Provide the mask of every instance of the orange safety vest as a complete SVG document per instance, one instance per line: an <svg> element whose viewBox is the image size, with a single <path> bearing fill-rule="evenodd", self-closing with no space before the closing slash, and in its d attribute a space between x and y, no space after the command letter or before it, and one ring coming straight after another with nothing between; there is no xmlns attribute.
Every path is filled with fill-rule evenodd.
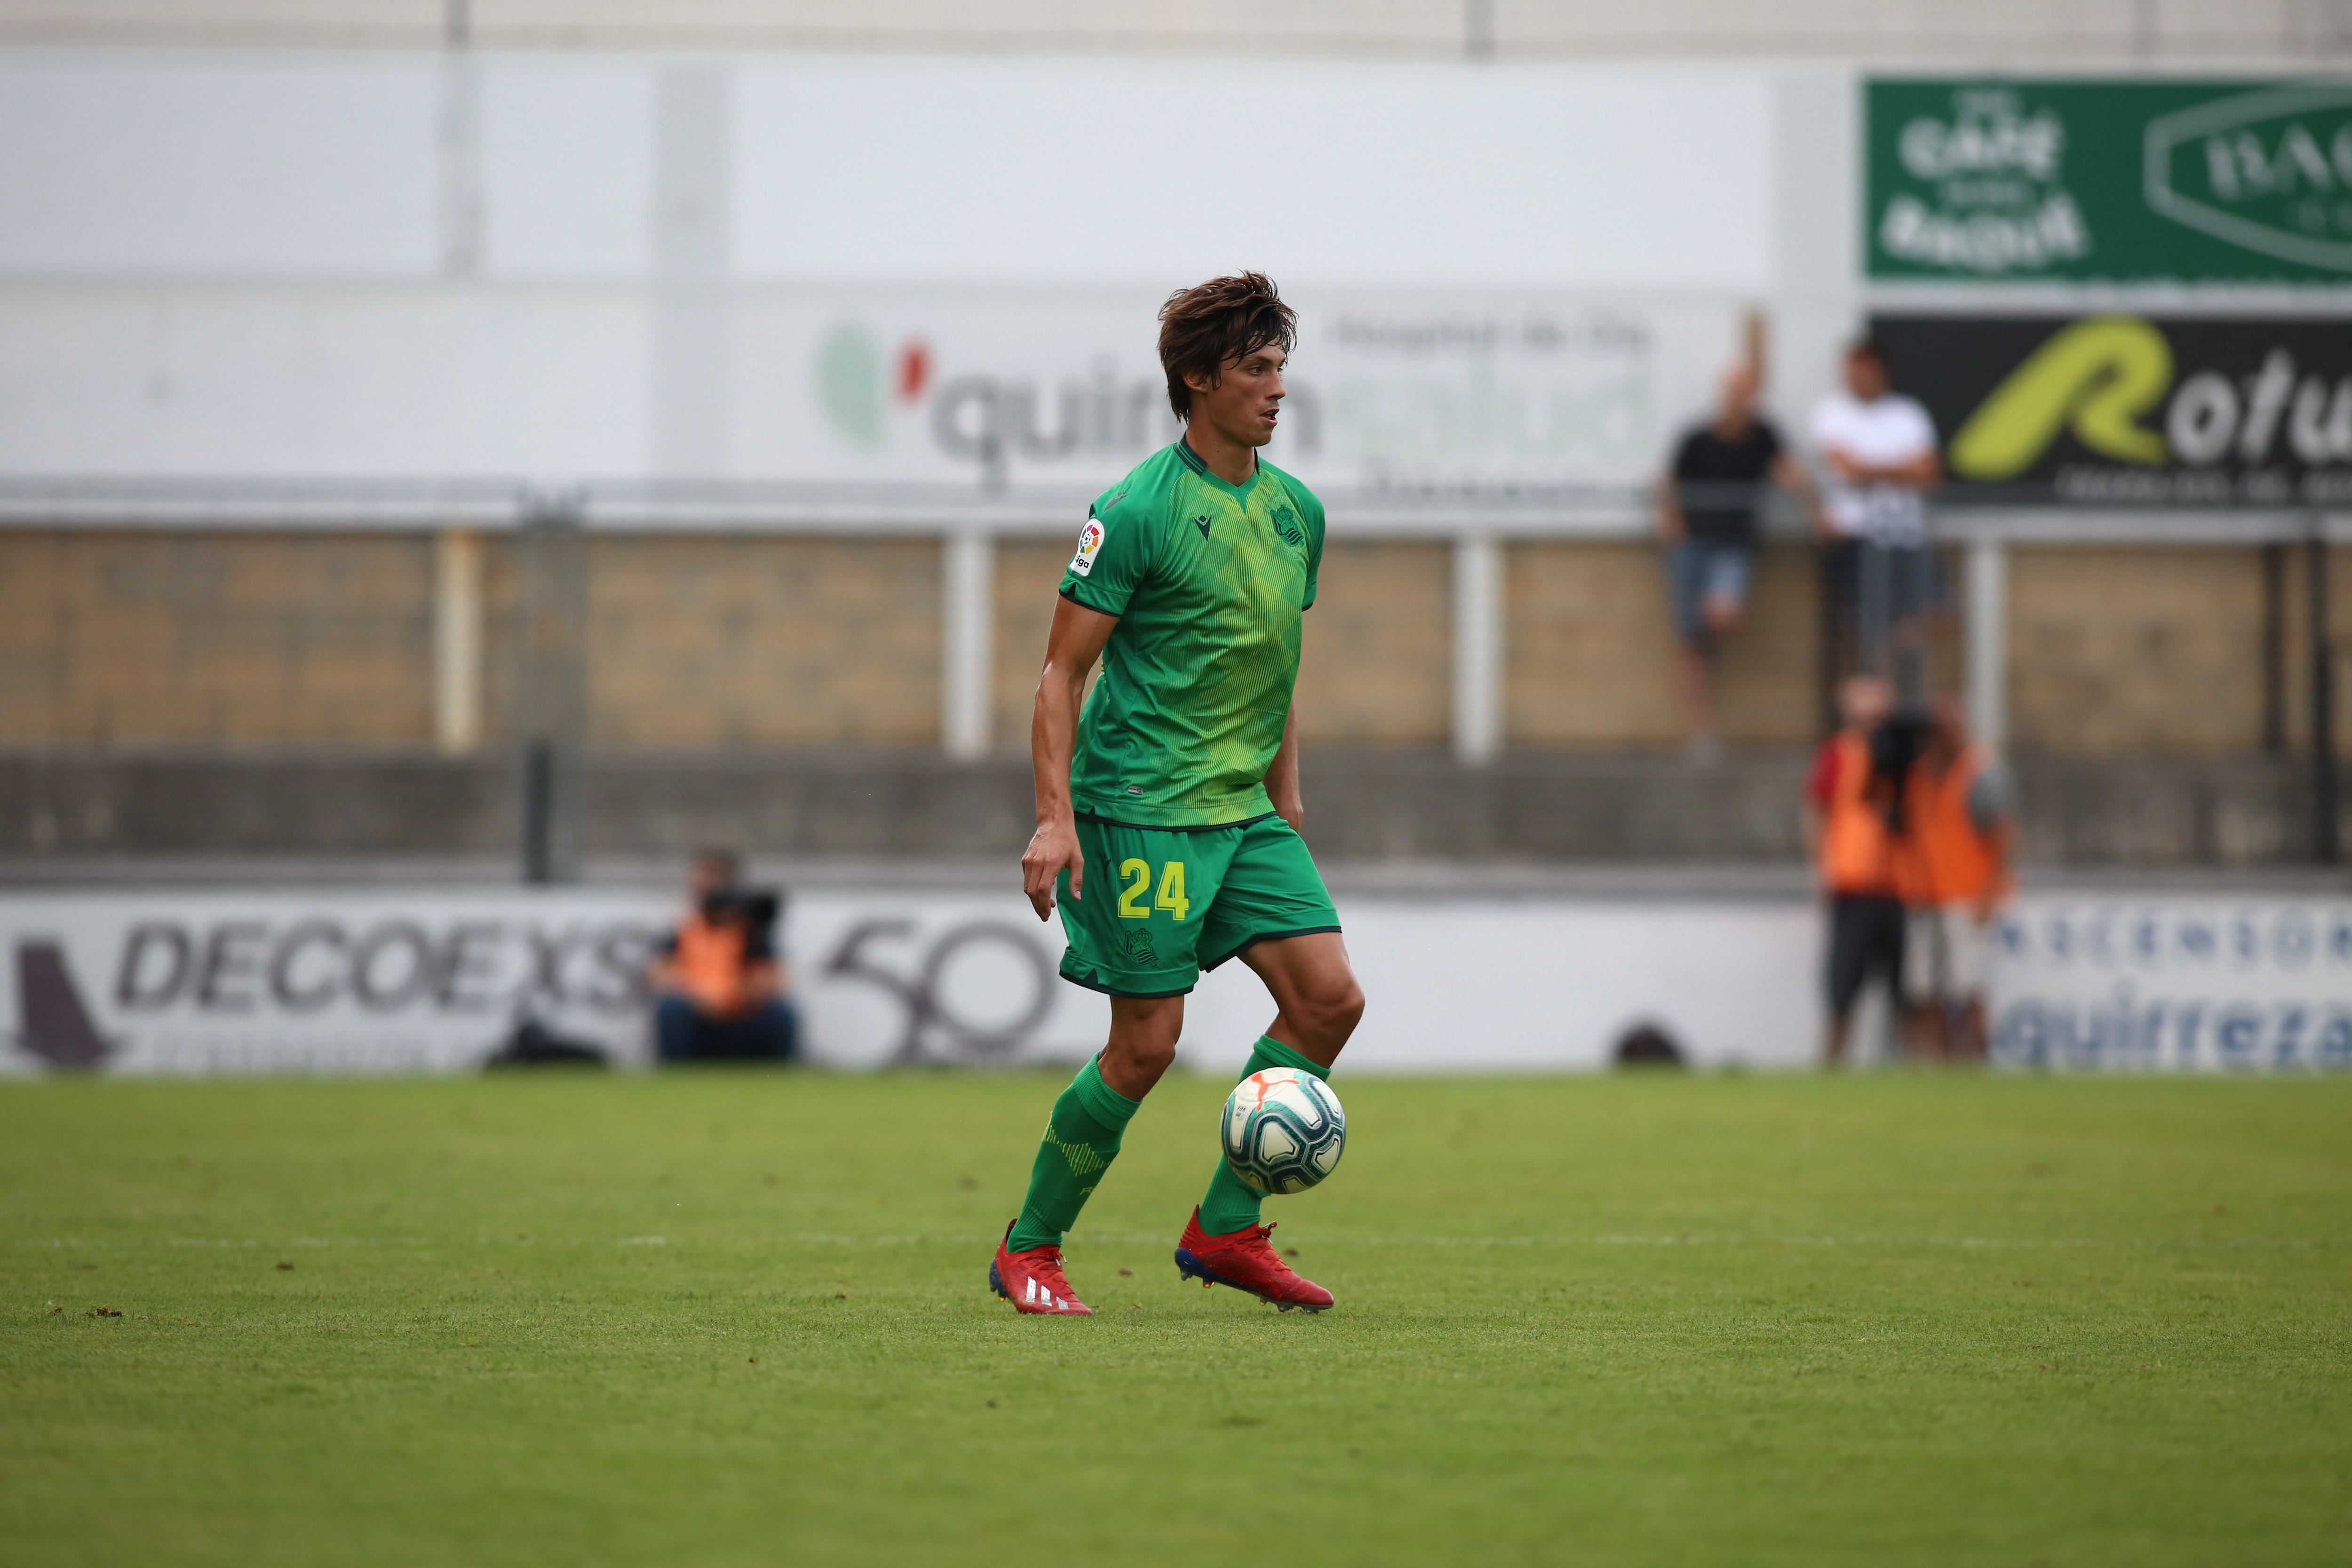
<svg viewBox="0 0 2352 1568"><path fill-rule="evenodd" d="M1979 749L1970 746L1939 775L1916 767L1906 787L1907 851L1903 858L1903 893L1907 902L1927 904L1972 903L2005 890L1993 840L1979 831L1969 809L1969 794L1989 759Z"/></svg>
<svg viewBox="0 0 2352 1568"><path fill-rule="evenodd" d="M1824 887L1835 893L1885 895L1895 891L1891 848L1882 802L1873 798L1874 768L1867 739L1843 731L1832 739L1837 760L1831 795L1823 813L1820 847L1820 869Z"/></svg>
<svg viewBox="0 0 2352 1568"><path fill-rule="evenodd" d="M747 1011L744 964L745 931L740 924L716 925L706 921L698 910L689 913L677 928L670 967L676 986L708 1016L733 1016Z"/></svg>

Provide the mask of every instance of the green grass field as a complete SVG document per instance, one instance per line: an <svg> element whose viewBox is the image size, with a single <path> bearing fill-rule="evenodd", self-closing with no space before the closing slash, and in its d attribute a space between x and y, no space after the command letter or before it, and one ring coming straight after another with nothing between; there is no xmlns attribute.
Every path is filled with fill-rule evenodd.
<svg viewBox="0 0 2352 1568"><path fill-rule="evenodd" d="M1139 1118L1069 1254L1091 1321L1018 1319L982 1287L1057 1079L711 1075L382 1083L40 1083L0 1088L0 1560L11 1564L1092 1563L2346 1563L2352 1540L2352 1082L1788 1077L1350 1081L1350 1152L1325 1190L1269 1206L1339 1309L1318 1319L1177 1283L1169 1252L1208 1172L1218 1082L1171 1078Z"/></svg>

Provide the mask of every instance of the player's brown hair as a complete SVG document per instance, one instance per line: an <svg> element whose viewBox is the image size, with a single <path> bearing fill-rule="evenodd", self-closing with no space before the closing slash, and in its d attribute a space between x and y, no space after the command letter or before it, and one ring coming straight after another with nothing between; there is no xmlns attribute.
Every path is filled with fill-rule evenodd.
<svg viewBox="0 0 2352 1568"><path fill-rule="evenodd" d="M1281 300L1274 282L1255 271L1214 279L1172 294L1160 312L1159 354L1165 373L1170 404L1179 419L1189 419L1192 394L1184 378L1197 373L1215 385L1224 365L1269 345L1278 345L1286 353L1296 344L1296 312Z"/></svg>

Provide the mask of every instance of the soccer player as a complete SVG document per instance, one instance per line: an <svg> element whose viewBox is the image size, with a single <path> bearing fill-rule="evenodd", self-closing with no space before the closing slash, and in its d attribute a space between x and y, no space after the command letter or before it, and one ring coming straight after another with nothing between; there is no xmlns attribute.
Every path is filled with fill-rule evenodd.
<svg viewBox="0 0 2352 1568"><path fill-rule="evenodd" d="M1126 1124L1173 1060L1187 994L1203 970L1237 957L1266 983L1277 1010L1243 1073L1284 1066L1325 1078L1363 1010L1333 905L1297 828L1303 815L1293 700L1304 613L1314 602L1324 535L1323 507L1303 485L1258 458L1276 430L1297 320L1266 278L1249 272L1177 292L1160 311L1160 352L1171 403L1186 431L1094 503L1061 584L1032 722L1036 828L1022 859L1025 889L1041 921L1058 906L1068 940L1062 976L1110 996L1109 1040L1054 1103L1024 1200L991 1265L990 1286L1023 1313L1088 1314L1066 1279L1060 1244L1118 1152ZM1331 1293L1298 1277L1275 1252L1255 1193L1220 1157L1174 1254L1181 1277L1242 1289L1284 1310L1328 1308ZM1104 670L1090 697L1085 682L1099 658Z"/></svg>

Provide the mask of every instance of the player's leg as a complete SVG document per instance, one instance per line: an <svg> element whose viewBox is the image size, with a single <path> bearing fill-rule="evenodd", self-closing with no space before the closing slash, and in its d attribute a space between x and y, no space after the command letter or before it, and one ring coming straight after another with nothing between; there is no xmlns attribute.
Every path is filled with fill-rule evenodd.
<svg viewBox="0 0 2352 1568"><path fill-rule="evenodd" d="M1183 1016L1183 998L1113 998L1109 1043L1081 1068L1054 1104L1038 1149L1021 1212L1009 1233L1008 1246L1015 1250L1059 1246L1119 1150L1125 1129L1142 1100L1173 1059Z"/></svg>
<svg viewBox="0 0 2352 1568"><path fill-rule="evenodd" d="M1277 1008L1265 1037L1311 1062L1326 1077L1362 1016L1365 1000L1339 931L1326 931L1261 941L1235 955L1265 982Z"/></svg>
<svg viewBox="0 0 2352 1568"><path fill-rule="evenodd" d="M1009 1227L990 1268L991 1288L1024 1312L1085 1316L1090 1311L1071 1289L1063 1270L1062 1241L1119 1152L1125 1129L1150 1088L1171 1062L1182 1021L1182 996L1146 999L1113 996L1109 1043L1077 1072L1049 1111L1019 1215Z"/></svg>
<svg viewBox="0 0 2352 1568"><path fill-rule="evenodd" d="M1363 1012L1364 999L1338 928L1338 915L1304 843L1287 825L1273 818L1246 828L1204 926L1202 941L1212 966L1237 956L1264 980L1276 1002L1276 1016L1253 1048L1240 1077L1273 1068L1289 1068L1325 1079ZM1183 1276L1239 1288L1283 1308L1323 1309L1331 1303L1330 1293L1294 1274L1266 1241L1271 1226L1262 1224L1262 1195L1241 1181L1220 1153L1204 1195L1178 1245L1177 1262Z"/></svg>
<svg viewBox="0 0 2352 1568"><path fill-rule="evenodd" d="M1265 982L1278 1009L1272 1024L1255 1044L1239 1079L1270 1068L1291 1068L1325 1079L1361 1016L1364 1001L1339 931L1324 931L1259 942L1236 955ZM1212 1237L1236 1233L1261 1222L1263 1196L1237 1176L1220 1156L1197 1214L1203 1232Z"/></svg>
<svg viewBox="0 0 2352 1568"><path fill-rule="evenodd" d="M1061 968L1066 979L1110 994L1112 1020L1107 1046L1081 1068L1054 1104L1036 1152L1024 1200L991 1267L991 1287L1024 1312L1086 1313L1062 1275L1061 1242L1118 1154L1127 1123L1172 1060L1183 1017L1183 996L1198 979L1195 949L1201 921L1192 916L1186 889L1203 884L1213 891L1223 860L1214 834L1191 835L1127 828L1081 820L1078 834L1089 873L1089 898L1072 900L1065 875L1058 899L1068 943Z"/></svg>

